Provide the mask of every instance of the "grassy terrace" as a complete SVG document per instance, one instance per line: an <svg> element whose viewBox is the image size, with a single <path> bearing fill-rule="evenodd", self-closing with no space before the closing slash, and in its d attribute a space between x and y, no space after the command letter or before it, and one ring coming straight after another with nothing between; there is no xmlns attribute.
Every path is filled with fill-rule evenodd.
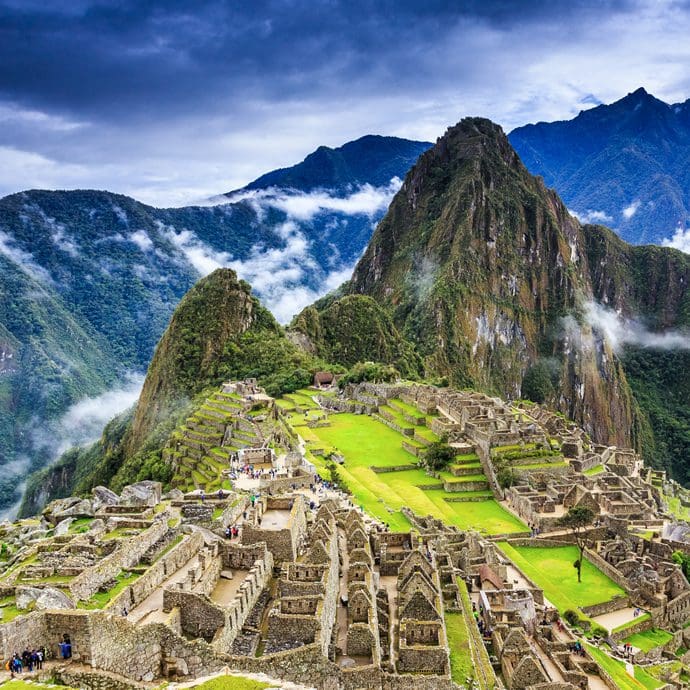
<svg viewBox="0 0 690 690"><path fill-rule="evenodd" d="M579 556L577 546L549 547L514 547L505 542L499 542L499 547L526 575L542 588L547 599L562 613L567 609L575 610L579 608L606 602L617 596L625 596L624 590L588 561L584 560L582 566L582 582L578 583L576 569L572 566Z"/></svg>
<svg viewBox="0 0 690 690"><path fill-rule="evenodd" d="M634 673L634 678L629 675L626 670L626 666L624 662L610 657L607 653L602 650L590 645L586 645L587 650L598 665L610 675L620 690L641 690L645 688L648 690L654 690L665 685L648 674L640 666L635 666Z"/></svg>
<svg viewBox="0 0 690 690"><path fill-rule="evenodd" d="M623 640L624 643L630 644L646 653L657 647L662 646L669 642L673 638L672 634L664 630L652 629L645 632L631 635Z"/></svg>
<svg viewBox="0 0 690 690"><path fill-rule="evenodd" d="M338 414L329 416L330 426L314 428L297 425L297 430L312 450L320 448L327 452L334 450L345 457L345 464L338 467L338 473L353 494L355 501L371 514L389 524L392 530L405 531L411 528L409 523L399 510L405 505L421 516L432 515L462 529L472 528L487 534L499 534L526 531L526 526L494 500L489 492L467 493L487 499L479 502L448 502L446 498L456 499L465 496L466 492L445 492L440 486L444 479L451 481L485 479L484 475L470 475L466 477L456 477L445 471L438 480L428 476L421 468L379 473L373 471L371 467L395 467L416 465L419 460L400 446L405 437L368 415ZM325 465L323 460L315 457L315 464L323 469Z"/></svg>
<svg viewBox="0 0 690 690"><path fill-rule="evenodd" d="M261 690L271 687L269 684L244 677L232 675L225 675L216 677L196 685L190 686L194 690Z"/></svg>
<svg viewBox="0 0 690 690"><path fill-rule="evenodd" d="M445 621L450 653L451 679L458 684L464 684L467 678L474 676L474 665L471 652L468 628L464 616L460 613L445 613Z"/></svg>

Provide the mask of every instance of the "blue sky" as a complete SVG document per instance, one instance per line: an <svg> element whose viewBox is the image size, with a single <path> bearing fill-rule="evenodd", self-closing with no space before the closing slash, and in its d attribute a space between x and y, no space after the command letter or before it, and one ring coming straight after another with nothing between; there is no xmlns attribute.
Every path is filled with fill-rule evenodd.
<svg viewBox="0 0 690 690"><path fill-rule="evenodd" d="M28 188L106 188L159 205L178 205L240 187L263 172L297 162L320 144L336 146L370 132L432 141L466 114L488 116L509 129L528 122L568 118L598 102L611 102L640 86L669 103L690 98L690 3L665 0L638 2L543 1L514 3L503 0L459 2L247 0L196 0L192 2L157 2L146 0L0 0L0 195Z"/></svg>

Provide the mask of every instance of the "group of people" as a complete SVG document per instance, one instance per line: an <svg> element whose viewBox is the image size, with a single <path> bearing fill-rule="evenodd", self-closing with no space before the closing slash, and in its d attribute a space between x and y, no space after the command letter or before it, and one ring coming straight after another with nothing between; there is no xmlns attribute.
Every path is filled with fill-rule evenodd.
<svg viewBox="0 0 690 690"><path fill-rule="evenodd" d="M574 644L570 647L570 651L582 657L586 656L585 655L585 650L580 640L576 640Z"/></svg>
<svg viewBox="0 0 690 690"><path fill-rule="evenodd" d="M21 655L15 653L13 657L5 663L6 670L10 671L12 678L16 674L20 674L24 672L31 672L42 669L47 654L45 648L41 648L31 650L25 649Z"/></svg>
<svg viewBox="0 0 690 690"><path fill-rule="evenodd" d="M541 530L539 528L536 524L528 523L528 524L530 528L530 535L532 538L537 537L540 533Z"/></svg>
<svg viewBox="0 0 690 690"><path fill-rule="evenodd" d="M634 649L632 645L628 643L625 643L622 645L624 653L625 656L631 658L634 654Z"/></svg>

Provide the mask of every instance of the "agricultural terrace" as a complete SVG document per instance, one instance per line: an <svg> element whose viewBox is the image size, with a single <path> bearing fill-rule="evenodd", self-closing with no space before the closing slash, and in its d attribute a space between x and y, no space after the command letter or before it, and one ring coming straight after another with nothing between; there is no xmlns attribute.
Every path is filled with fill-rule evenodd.
<svg viewBox="0 0 690 690"><path fill-rule="evenodd" d="M487 535L504 534L526 531L525 525L493 499L476 456L466 456L457 460L473 473L457 476L449 472L441 472L438 479L430 476L418 466L418 459L402 447L402 442L411 440L371 416L343 413L328 415L328 426L308 427L299 414L291 414L290 422L305 441L308 449L314 454L310 457L322 471L326 462L319 454L329 455L334 452L345 457L345 463L337 468L338 475L352 493L355 501L371 514L389 525L392 531L408 531L411 525L400 511L404 505L421 516L431 515L463 530L474 529ZM426 427L415 427L415 434L433 441L433 432ZM486 485L478 490L462 491L463 483L469 487L476 482ZM451 492L444 490L444 481L453 483L459 489ZM373 468L390 468L394 471L375 472Z"/></svg>
<svg viewBox="0 0 690 690"><path fill-rule="evenodd" d="M543 590L546 598L562 613L569 609L575 611L579 608L607 602L618 596L625 596L624 590L606 575L585 559L582 565L582 582L578 583L576 569L572 566L578 558L579 552L577 546L548 547L512 546L506 542L501 542L497 545L519 568Z"/></svg>

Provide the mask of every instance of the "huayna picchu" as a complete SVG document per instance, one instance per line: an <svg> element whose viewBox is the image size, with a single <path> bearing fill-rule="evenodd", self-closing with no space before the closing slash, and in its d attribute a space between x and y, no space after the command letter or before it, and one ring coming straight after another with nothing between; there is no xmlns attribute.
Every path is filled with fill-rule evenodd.
<svg viewBox="0 0 690 690"><path fill-rule="evenodd" d="M527 172L500 128L486 119L465 119L446 133L413 167L348 282L298 315L285 330L231 269L219 269L185 295L155 351L136 410L110 422L98 444L71 452L29 483L22 520L2 524L0 645L6 658L46 654L38 678L96 690L158 687L273 687L288 683L321 690L455 690L459 688L538 690L682 688L690 678L690 494L675 478L684 478L685 421L675 393L662 400L657 393L677 360L659 345L683 343L690 260L676 250L628 246L603 227L580 225L555 194ZM676 369L672 391L684 391L686 371Z"/></svg>

